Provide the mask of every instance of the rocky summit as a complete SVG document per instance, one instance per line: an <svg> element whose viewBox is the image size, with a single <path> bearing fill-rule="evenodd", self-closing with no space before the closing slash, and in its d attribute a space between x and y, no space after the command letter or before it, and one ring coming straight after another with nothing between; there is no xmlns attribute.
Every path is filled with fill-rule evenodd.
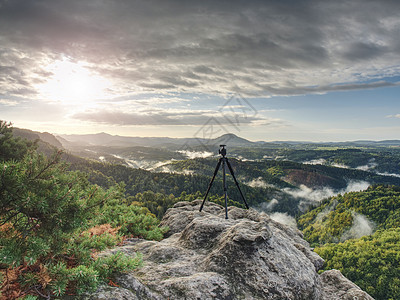
<svg viewBox="0 0 400 300"><path fill-rule="evenodd" d="M309 246L302 236L301 232L274 221L267 214L258 212L252 209L246 210L235 207L229 207L229 219L225 219L224 207L208 202L201 213L199 212L200 200L190 202L180 202L168 210L160 225L169 227L168 237L159 242L139 240L131 240L124 246L108 251L103 256L118 250L134 256L139 251L143 256L143 266L130 273L117 276L118 287L101 287L96 293L83 297L87 299L214 299L329 299L373 299L370 296L336 270L327 271L321 274L317 272L325 262Z"/></svg>

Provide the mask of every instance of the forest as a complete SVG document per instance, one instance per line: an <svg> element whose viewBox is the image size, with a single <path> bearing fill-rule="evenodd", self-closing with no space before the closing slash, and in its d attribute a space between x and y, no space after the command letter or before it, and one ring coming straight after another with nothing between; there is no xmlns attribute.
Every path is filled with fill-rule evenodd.
<svg viewBox="0 0 400 300"><path fill-rule="evenodd" d="M178 202L203 198L218 161L216 157L188 159L175 153L172 161L169 149L150 148L143 159L166 160L162 166L151 170L126 166L123 155L141 155L147 149L140 145L133 149L119 148L119 159L108 152L110 161L97 159L97 155L78 156L83 150L76 152L65 150L55 136L13 128L11 123L0 120L0 299L37 299L77 294L95 289L101 283L113 284L113 273L131 270L142 263L140 255L130 259L119 253L106 259L96 257L100 251L117 245L130 238L161 240L168 229L157 226L167 209ZM357 168L366 162L375 167L389 165L388 172L398 173L398 149L389 147L357 148L329 148L313 145L270 145L262 147L258 145L245 148L233 147L230 161L246 198L251 207L271 213L280 212L293 216L305 238L325 260L324 270L335 268L341 270L343 274L377 299L399 299L400 258L399 239L400 217L400 178L396 176L384 176L379 172ZM227 174L229 205L244 207L231 175ZM216 178L210 193L209 200L223 205L221 171ZM348 182L366 182L371 186L364 191L347 192ZM302 194L305 190L313 192L329 191L316 200ZM311 164L302 162L323 159L324 164ZM330 163L346 164L349 168L335 167ZM244 154L255 159L240 159ZM103 147L104 152L111 151L109 147Z"/></svg>
<svg viewBox="0 0 400 300"><path fill-rule="evenodd" d="M305 185L311 188L319 189L328 187L338 191L345 189L351 181L367 181L373 184L385 184L400 185L400 177L384 176L375 173L352 169L339 168L328 166L303 164L290 161L279 161L271 160L254 162L250 161L242 161L234 158L230 161L247 201L251 206L258 207L275 199L280 201L273 207L273 211L282 212L295 216L303 212L300 203L313 203L309 199L289 193L287 189L297 191L300 185ZM174 198L179 198L181 194L190 195L199 193L204 194L213 175L218 159L210 158L200 158L180 160L163 165L162 168L170 170L162 173L160 168L152 171L132 168L123 165L84 159L69 155L65 159L71 163L70 170L78 170L88 174L89 181L105 188L124 182L127 196L134 196L138 193L150 192L164 194ZM231 175L227 171L228 196L231 201L241 202L241 197ZM218 175L213 184L210 195L219 198L222 194L222 177ZM161 218L159 211L164 211L171 206L166 205L161 208L151 211ZM260 184L254 184L255 180Z"/></svg>
<svg viewBox="0 0 400 300"><path fill-rule="evenodd" d="M338 269L347 277L376 299L399 299L400 295L400 186L377 185L369 187L366 191L349 193L324 200L319 207L315 207L297 219L298 227L303 231L305 239L311 243L317 253L326 260L324 270Z"/></svg>

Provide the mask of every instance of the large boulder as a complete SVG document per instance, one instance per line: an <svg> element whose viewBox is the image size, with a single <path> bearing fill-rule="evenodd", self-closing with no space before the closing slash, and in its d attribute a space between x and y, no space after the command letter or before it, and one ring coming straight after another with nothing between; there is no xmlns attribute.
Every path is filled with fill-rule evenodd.
<svg viewBox="0 0 400 300"><path fill-rule="evenodd" d="M126 245L105 253L121 251L133 256L137 251L143 254L143 266L135 271L116 277L121 287L102 287L95 293L85 297L88 299L243 299L373 299L345 277L338 271L334 270L318 274L318 271L324 263L323 259L310 249L309 244L303 239L300 231L288 227L272 220L264 213L259 213L253 209L247 210L229 206L229 219L225 219L224 208L212 203L207 203L202 212L198 211L201 201L197 200L192 202L180 202L168 210L161 224L170 227L169 237L159 242L138 240L133 240Z"/></svg>

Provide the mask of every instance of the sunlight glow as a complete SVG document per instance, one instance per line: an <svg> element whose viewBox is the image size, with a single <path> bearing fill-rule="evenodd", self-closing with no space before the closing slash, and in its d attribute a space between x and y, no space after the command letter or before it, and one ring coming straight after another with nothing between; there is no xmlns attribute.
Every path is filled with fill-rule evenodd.
<svg viewBox="0 0 400 300"><path fill-rule="evenodd" d="M59 101L65 104L73 104L93 102L97 99L103 99L108 98L111 96L106 90L111 86L111 82L104 78L91 72L83 62L72 62L67 59L63 59L52 63L45 67L45 71L52 73L46 82L37 86L41 96L47 100L55 101Z"/></svg>

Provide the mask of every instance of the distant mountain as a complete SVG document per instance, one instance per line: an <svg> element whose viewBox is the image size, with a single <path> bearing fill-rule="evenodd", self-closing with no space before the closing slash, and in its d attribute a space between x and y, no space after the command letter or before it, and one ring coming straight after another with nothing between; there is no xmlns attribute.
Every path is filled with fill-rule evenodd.
<svg viewBox="0 0 400 300"><path fill-rule="evenodd" d="M102 132L103 133L80 135L73 134L56 136L57 138L61 138L65 141L62 143L76 143L82 146L86 145L99 146L115 146L119 147L140 146L174 148L178 150L182 147L186 146L193 147L201 147L201 146L213 148L217 147L221 144L226 144L229 146L241 147L258 146L270 146L285 145L289 146L300 145L306 145L345 146L349 147L366 145L371 146L400 146L400 140L389 140L377 141L363 140L343 142L318 142L296 141L278 141L268 142L262 141L252 142L248 140L231 133L221 135L220 137L207 139L208 138L180 138L158 137L130 137L126 136L112 135Z"/></svg>
<svg viewBox="0 0 400 300"><path fill-rule="evenodd" d="M285 144L290 145L307 144L313 144L312 142L302 141L274 141L270 143L275 144ZM263 142L258 142L261 143Z"/></svg>
<svg viewBox="0 0 400 300"><path fill-rule="evenodd" d="M74 144L80 144L82 146L109 146L120 147L137 146L158 147L173 148L177 150L181 149L181 148L185 150L185 147L199 147L203 146L212 148L217 147L221 144L226 144L230 146L250 146L256 144L233 134L225 134L219 137L213 139L199 138L179 138L157 137L131 137L112 135L105 133L97 133L99 134L75 135L61 135L59 136L63 141L64 146L68 147ZM72 142L73 144L67 144Z"/></svg>
<svg viewBox="0 0 400 300"><path fill-rule="evenodd" d="M381 141L375 142L376 144L388 146L390 145L391 146L400 146L400 140L383 140L385 141Z"/></svg>
<svg viewBox="0 0 400 300"><path fill-rule="evenodd" d="M355 140L357 141L339 142L330 142L320 143L323 144L328 144L342 146L400 146L400 140L384 140L380 141L362 140Z"/></svg>
<svg viewBox="0 0 400 300"><path fill-rule="evenodd" d="M256 144L257 143L251 142L243 138L239 137L234 134L225 134L223 135L210 141L212 143L209 143L215 145L226 144L230 146L251 146Z"/></svg>
<svg viewBox="0 0 400 300"><path fill-rule="evenodd" d="M49 144L57 148L63 148L62 145L58 139L53 135L47 132L43 132L45 133L29 130L27 129L13 128L13 134L20 137L25 138L29 140L33 140L40 139L40 140Z"/></svg>
<svg viewBox="0 0 400 300"><path fill-rule="evenodd" d="M63 145L60 142L55 136L47 132L43 132L45 133L30 130L26 129L17 128L13 128L13 135L26 139L33 141L39 140L38 141L38 150L49 155L53 153L56 149L64 149Z"/></svg>
<svg viewBox="0 0 400 300"><path fill-rule="evenodd" d="M400 146L400 140L384 140L380 141L364 140L356 140L358 141L335 142L320 142L298 141L278 141L268 142L262 141L258 141L255 143L262 146L279 145L312 145L335 146L347 147L368 146Z"/></svg>

